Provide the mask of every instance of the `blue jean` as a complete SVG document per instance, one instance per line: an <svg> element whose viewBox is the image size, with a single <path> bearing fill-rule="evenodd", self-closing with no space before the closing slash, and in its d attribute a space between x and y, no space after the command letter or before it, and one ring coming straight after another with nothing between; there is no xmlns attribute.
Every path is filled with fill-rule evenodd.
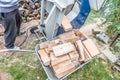
<svg viewBox="0 0 120 80"><path fill-rule="evenodd" d="M17 35L18 35L20 31L21 17L19 13L19 10L17 9L11 12L5 13L0 13L0 21L4 27L5 31L4 32L5 46L7 48L13 48L14 47L14 43Z"/></svg>

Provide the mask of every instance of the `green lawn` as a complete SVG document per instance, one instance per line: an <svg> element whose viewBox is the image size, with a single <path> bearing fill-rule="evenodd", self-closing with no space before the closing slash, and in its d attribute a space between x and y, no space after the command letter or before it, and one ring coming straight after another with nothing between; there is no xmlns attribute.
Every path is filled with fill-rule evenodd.
<svg viewBox="0 0 120 80"><path fill-rule="evenodd" d="M18 58L23 61L19 61L12 63L13 64L9 65L11 63L9 63L11 59L9 59L9 58L5 60L0 62L0 72L5 72L10 73L11 77L12 75L12 80L45 80L47 77L44 71L41 67L38 60L36 61L35 57L37 57L33 54L24 54L18 57ZM75 72L67 78L69 79L67 80L120 80L120 74L117 72L115 72L111 70L111 66L109 62L107 61L103 61L102 59L98 58L99 59L95 59L86 65L82 68ZM29 64L30 66L27 65Z"/></svg>
<svg viewBox="0 0 120 80"><path fill-rule="evenodd" d="M0 61L0 72L4 72L8 73L12 76L12 80L45 80L47 77L39 62L39 60L37 60L37 58L35 54L28 54L30 53L26 54L24 53L22 54L18 56L17 55L17 60L13 60L15 59L11 57L9 58L7 58L2 61ZM98 58L96 59L95 59L86 65L82 68L75 72L67 78L69 79L67 80L120 80L120 73L116 71L111 70L111 64L106 60L107 61L100 59L102 58ZM91 20L94 16L95 12L93 10L89 17L88 22L93 20ZM32 45L35 46L35 44Z"/></svg>
<svg viewBox="0 0 120 80"><path fill-rule="evenodd" d="M27 53L21 53L21 54L15 57L14 56L14 55L1 61L0 62L0 73L3 72L9 73L12 77L12 80L45 80L47 77L45 73L40 64L40 63L35 54ZM100 59L102 58L99 58L95 59L86 65L82 68L75 72L67 78L69 79L67 80L120 80L120 73L116 71L116 72L111 70L111 64L106 60L107 61ZM36 41L33 45L32 43L33 48L36 44ZM14 53L17 54L19 53ZM31 47L30 49L32 49Z"/></svg>
<svg viewBox="0 0 120 80"><path fill-rule="evenodd" d="M111 75L107 68L109 67L107 65L109 64L104 65L101 63L99 59L96 59L90 62L90 63L86 65L82 68L76 72L72 74L69 78L69 80L112 80L110 75Z"/></svg>

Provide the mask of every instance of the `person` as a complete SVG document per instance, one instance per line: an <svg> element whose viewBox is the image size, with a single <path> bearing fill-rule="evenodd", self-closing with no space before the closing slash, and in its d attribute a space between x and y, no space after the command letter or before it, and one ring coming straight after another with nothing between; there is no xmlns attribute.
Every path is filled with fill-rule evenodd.
<svg viewBox="0 0 120 80"><path fill-rule="evenodd" d="M5 47L8 49L20 49L20 48L14 45L17 35L19 35L20 32L21 18L18 8L18 1L20 0L0 0L0 21L4 27L4 33Z"/></svg>

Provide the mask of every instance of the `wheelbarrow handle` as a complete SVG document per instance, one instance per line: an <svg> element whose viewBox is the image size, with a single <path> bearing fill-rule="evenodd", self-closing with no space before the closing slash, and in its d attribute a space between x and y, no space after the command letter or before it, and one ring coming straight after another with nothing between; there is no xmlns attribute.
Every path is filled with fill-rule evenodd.
<svg viewBox="0 0 120 80"><path fill-rule="evenodd" d="M16 49L2 49L1 51L0 49L0 53L9 52L24 52L35 53L35 51L34 50L30 50L18 49L20 50Z"/></svg>

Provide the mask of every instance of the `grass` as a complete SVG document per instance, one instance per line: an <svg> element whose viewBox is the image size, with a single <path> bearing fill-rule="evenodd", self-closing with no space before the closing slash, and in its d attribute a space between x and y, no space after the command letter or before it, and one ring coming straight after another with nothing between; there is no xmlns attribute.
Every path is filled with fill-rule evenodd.
<svg viewBox="0 0 120 80"><path fill-rule="evenodd" d="M28 53L24 53L22 54L18 56L17 55L17 60L13 60L15 59L13 57L7 58L2 61L0 61L0 72L4 72L9 73L12 77L12 79L10 80L45 80L47 77L45 73L40 64L39 59L38 61L35 54ZM107 61L103 61L102 59L98 58L99 59L95 59L86 65L82 68L77 71L68 77L68 80L120 80L120 74L117 72L112 71L111 68L111 64ZM35 46L38 42L36 42L31 46ZM30 47L30 49L33 49L33 47Z"/></svg>
<svg viewBox="0 0 120 80"><path fill-rule="evenodd" d="M10 59L7 59L2 62L0 62L0 71L9 73L12 77L12 80L45 80L47 77L44 71L39 64L39 61L33 60L28 60L31 58L28 57L33 57L34 60L35 55L26 54L26 56L24 53L24 56L22 55L24 58L18 57L22 59L20 60L23 60L23 63L22 61L18 61L11 64L11 66L8 66ZM111 64L107 61L103 61L99 58L97 59L95 59L77 71L73 73L73 74L68 77L68 80L120 80L120 76L119 72L115 72L111 70ZM29 63L30 65L36 67L34 68L29 67L31 66L27 66ZM27 65L25 64L26 62L27 64ZM29 59L27 60L25 59Z"/></svg>
<svg viewBox="0 0 120 80"><path fill-rule="evenodd" d="M100 17L97 11L93 10L92 9L85 23L86 24L87 24L95 22L94 18Z"/></svg>
<svg viewBox="0 0 120 80"><path fill-rule="evenodd" d="M7 69L7 73L8 72L12 75L13 79L11 80L45 80L46 78L46 76L42 68L38 67L34 69L32 69L28 67L24 64L19 63L21 62L17 62L15 63L10 67ZM41 74L42 74L42 75L41 76Z"/></svg>
<svg viewBox="0 0 120 80"><path fill-rule="evenodd" d="M70 76L68 80L75 80L73 79L80 80L89 80L87 79L92 80L112 80L109 72L107 69L107 66L103 65L100 61L99 59L96 59L94 60L88 64L86 65L82 68Z"/></svg>
<svg viewBox="0 0 120 80"><path fill-rule="evenodd" d="M0 62L0 72L4 72L9 73L12 77L12 79L10 80L45 80L47 77L45 73L40 64L39 59L38 61L35 54L26 53L25 55L24 53L16 57L19 59L16 61L14 61L12 57L4 59L4 60ZM95 59L80 69L78 70L68 77L68 80L120 80L120 76L119 72L112 71L111 68L111 63L110 65L109 61L104 61L100 58L96 59ZM34 45L38 42L36 42L31 46L36 46Z"/></svg>
<svg viewBox="0 0 120 80"><path fill-rule="evenodd" d="M12 80L45 80L47 77L38 60L37 59L35 54L25 53L22 54L18 56L17 55L17 59L19 60L15 61L14 60L12 57L4 59L3 61L0 61L0 72L4 72L8 73L12 76ZM98 58L99 59L95 59L80 69L78 70L68 77L68 80L120 80L120 73L116 71L111 70L111 63L110 65L109 61L103 61L102 59ZM91 22L96 13L93 11L92 11L89 16L87 22ZM39 42L35 42L35 43L31 45L30 49L34 49L32 48Z"/></svg>

